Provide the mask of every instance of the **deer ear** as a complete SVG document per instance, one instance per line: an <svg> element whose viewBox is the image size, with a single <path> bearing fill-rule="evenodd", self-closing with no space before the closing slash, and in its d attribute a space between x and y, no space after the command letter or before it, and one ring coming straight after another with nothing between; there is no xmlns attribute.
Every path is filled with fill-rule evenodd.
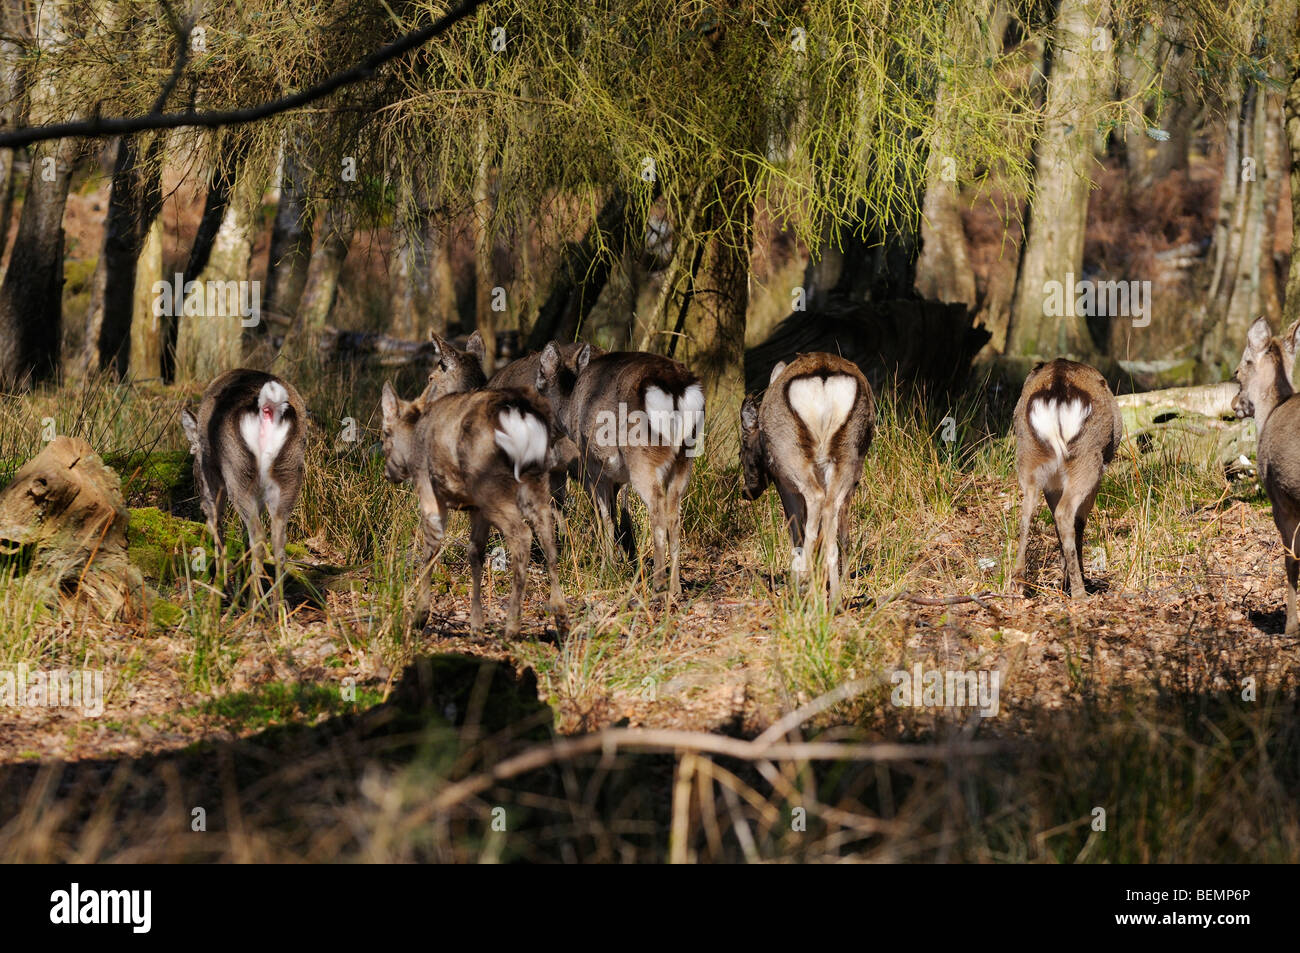
<svg viewBox="0 0 1300 953"><path fill-rule="evenodd" d="M550 341L540 354L536 382L536 388L540 391L553 382L558 371L560 360L560 355L554 343Z"/></svg>
<svg viewBox="0 0 1300 953"><path fill-rule="evenodd" d="M466 343L466 351L474 356L481 362L484 360L486 352L484 341L479 331L475 330Z"/></svg>
<svg viewBox="0 0 1300 953"><path fill-rule="evenodd" d="M181 424L190 447L191 454L198 455L200 448L199 430L197 421L190 409L181 409Z"/></svg>
<svg viewBox="0 0 1300 953"><path fill-rule="evenodd" d="M436 332L431 330L429 334L429 340L432 347L432 353L435 358L440 360L445 349L445 342Z"/></svg>
<svg viewBox="0 0 1300 953"><path fill-rule="evenodd" d="M1293 325L1284 332L1283 341L1284 346L1289 353L1294 358L1300 344L1300 318Z"/></svg>
<svg viewBox="0 0 1300 953"><path fill-rule="evenodd" d="M1247 338L1247 348L1254 351L1261 351L1267 344L1271 334L1267 319L1261 315L1249 328Z"/></svg>
<svg viewBox="0 0 1300 953"><path fill-rule="evenodd" d="M575 364L577 373L581 373L588 365L592 356L592 345L588 343L583 345L576 358Z"/></svg>
<svg viewBox="0 0 1300 953"><path fill-rule="evenodd" d="M758 413L759 411L757 403L753 396L747 396L744 400L741 410L741 419L742 431L751 432L758 428Z"/></svg>
<svg viewBox="0 0 1300 953"><path fill-rule="evenodd" d="M398 398L389 381L384 381L381 397L381 409L384 426L388 427L395 421L398 414Z"/></svg>
<svg viewBox="0 0 1300 953"><path fill-rule="evenodd" d="M786 362L782 361L773 366L769 379L769 385L773 383L785 370L787 366Z"/></svg>

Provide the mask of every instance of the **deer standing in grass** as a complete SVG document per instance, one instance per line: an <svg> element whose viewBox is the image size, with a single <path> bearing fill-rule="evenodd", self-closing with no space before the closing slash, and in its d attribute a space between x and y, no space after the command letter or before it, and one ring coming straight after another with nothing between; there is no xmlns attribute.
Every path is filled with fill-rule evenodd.
<svg viewBox="0 0 1300 953"><path fill-rule="evenodd" d="M614 352L593 356L591 345L585 345L568 361L553 342L539 356L536 390L549 402L557 422L577 447L583 482L590 492L607 539L617 539L631 559L637 557L630 516L618 499L621 488L630 484L647 505L654 550L653 584L657 590L666 586L671 597L680 595L680 540L682 499L699 445L704 413L704 398L701 383L684 365L667 357L641 352Z"/></svg>
<svg viewBox="0 0 1300 953"><path fill-rule="evenodd" d="M484 552L491 527L496 527L505 539L513 578L505 631L506 638L518 637L530 546L535 532L543 551L550 584L550 606L561 638L567 633L567 612L559 580L553 518L547 483L552 455L547 413L522 391L480 389L454 392L468 380L448 347L431 377L428 389L412 402L399 399L388 381L384 384L381 401L386 477L394 483L413 482L419 502L424 550L416 604L416 622L422 626L429 614L432 565L442 550L446 516L452 509L470 512L471 526L468 555L472 581L471 629L480 632L484 622L481 593Z"/></svg>
<svg viewBox="0 0 1300 953"><path fill-rule="evenodd" d="M791 569L797 581L803 585L820 557L829 582L830 606L837 605L841 583L840 554L848 545L850 503L861 477L864 460L876 429L874 398L870 385L856 364L830 353L810 353L776 364L761 402L753 396L746 397L741 410L741 461L746 499L756 500L772 482L781 498L793 549Z"/></svg>
<svg viewBox="0 0 1300 953"><path fill-rule="evenodd" d="M1241 387L1233 402L1233 410L1239 418L1254 417L1258 432L1257 462L1260 479L1271 501L1274 521L1282 539L1287 583L1285 631L1287 635L1300 635L1300 621L1297 617L1297 578L1300 573L1297 533L1300 529L1300 400L1296 400L1291 378L1300 334L1300 321L1279 337L1272 337L1266 318L1260 317L1249 327L1246 345L1234 378Z"/></svg>
<svg viewBox="0 0 1300 953"><path fill-rule="evenodd" d="M435 362L429 376L430 383L436 383L441 393L458 392L486 387L496 390L521 390L540 408L548 411L548 424L551 429L551 450L554 461L549 480L557 522L562 529L564 503L567 496L567 478L572 475L576 481L581 479L576 446L557 425L549 404L537 393L536 384L541 351L521 357L499 369L489 380L485 378L482 367L485 349L479 332L475 331L468 339L465 350L461 350L431 331L430 337L434 350ZM581 350L588 345L580 343L556 343L562 361L572 366ZM595 348L597 354L605 352Z"/></svg>
<svg viewBox="0 0 1300 953"><path fill-rule="evenodd" d="M1014 413L1014 430L1017 442L1017 469L1023 497L1018 552L1012 577L1023 584L1029 535L1040 493L1045 497L1057 531L1062 557L1063 574L1072 598L1082 597L1086 591L1082 569L1085 522L1092 510L1105 466L1113 459L1123 434L1121 413L1104 376L1092 366L1060 358L1036 365L1027 378Z"/></svg>
<svg viewBox="0 0 1300 953"><path fill-rule="evenodd" d="M282 595L287 523L304 480L305 409L299 394L291 384L269 373L239 368L225 373L212 380L201 398L197 416L188 409L181 410L181 423L194 457L194 477L225 585L228 581L222 524L227 500L234 505L247 529L250 546L251 573L256 597L261 598L262 563L266 555L262 512L269 514L275 573L275 598L278 606Z"/></svg>

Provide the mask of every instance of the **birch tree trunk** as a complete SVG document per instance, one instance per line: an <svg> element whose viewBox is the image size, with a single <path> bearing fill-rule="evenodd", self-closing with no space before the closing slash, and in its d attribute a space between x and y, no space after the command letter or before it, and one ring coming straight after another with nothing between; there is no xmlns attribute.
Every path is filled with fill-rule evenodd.
<svg viewBox="0 0 1300 953"><path fill-rule="evenodd" d="M497 317L493 309L494 295L493 239L490 228L493 217L493 201L489 185L491 155L486 125L481 125L476 146L478 153L478 173L476 177L473 198L476 215L474 238L475 284L475 306L476 326L482 338L485 350L484 361L485 373L491 376L495 366Z"/></svg>
<svg viewBox="0 0 1300 953"><path fill-rule="evenodd" d="M1252 80L1242 83L1235 72L1229 86L1229 103L1224 115L1226 125L1224 167L1208 272L1202 276L1202 361L1208 381L1225 380L1238 361L1249 324L1262 313L1277 327L1282 318L1273 254L1282 177L1289 172L1283 135L1283 108L1281 95Z"/></svg>
<svg viewBox="0 0 1300 953"><path fill-rule="evenodd" d="M258 207L264 183L262 176L248 166L244 166L228 203L206 264L197 279L209 304L214 296L205 292L214 284L230 282L247 283ZM176 374L178 380L206 380L242 364L243 314L215 313L208 307L203 315L185 315L178 306L178 326Z"/></svg>
<svg viewBox="0 0 1300 953"><path fill-rule="evenodd" d="M154 284L163 279L163 221L156 215L150 224L136 262L130 329L130 350L129 367L134 380L161 378L162 373L162 356L164 336L160 317L154 313Z"/></svg>
<svg viewBox="0 0 1300 953"><path fill-rule="evenodd" d="M268 260L267 281L263 296L266 310L279 314L294 315L305 285L312 252L312 216L308 198L309 172L303 165L300 153L303 145L298 137L290 135L284 145L280 181L280 197L273 225Z"/></svg>
<svg viewBox="0 0 1300 953"><path fill-rule="evenodd" d="M294 320L284 346L290 357L303 358L314 356L320 336L328 321L337 296L339 281L356 223L345 197L337 196L327 208L320 227L321 233L311 257L305 282Z"/></svg>

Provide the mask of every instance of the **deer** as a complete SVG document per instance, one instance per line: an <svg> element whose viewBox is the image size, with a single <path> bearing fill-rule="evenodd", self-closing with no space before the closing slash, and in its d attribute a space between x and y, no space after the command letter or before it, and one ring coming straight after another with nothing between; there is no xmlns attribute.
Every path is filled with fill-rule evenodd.
<svg viewBox="0 0 1300 953"><path fill-rule="evenodd" d="M695 457L700 450L705 404L701 381L682 364L667 357L641 352L611 352L593 356L592 346L584 345L567 361L558 346L551 342L539 355L535 389L549 403L559 426L576 445L583 484L591 494L606 541L617 540L631 560L637 558L630 515L619 499L620 489L629 484L647 505L654 552L652 585L675 598L681 595L680 566L681 504Z"/></svg>
<svg viewBox="0 0 1300 953"><path fill-rule="evenodd" d="M1300 556L1297 552L1297 533L1300 529L1300 401L1295 398L1292 375L1300 334L1300 320L1280 336L1273 337L1267 321L1262 315L1248 328L1246 344L1234 377L1240 388L1231 406L1238 419L1255 418L1258 434L1257 459L1259 478L1270 500L1274 522L1281 538L1285 556L1286 590L1285 635L1300 635L1300 621L1297 617L1297 578L1300 573Z"/></svg>
<svg viewBox="0 0 1300 953"><path fill-rule="evenodd" d="M1087 593L1082 568L1085 524L1093 508L1104 470L1114 457L1124 432L1119 406L1102 373L1089 365L1060 358L1036 364L1028 375L1014 411L1013 425L1017 446L1017 472L1023 499L1020 516L1020 534L1013 578L1023 586L1031 523L1042 493L1052 514L1062 555L1062 572L1071 598L1080 598Z"/></svg>
<svg viewBox="0 0 1300 953"><path fill-rule="evenodd" d="M481 592L484 552L493 526L504 536L513 577L505 628L506 639L519 637L521 606L527 582L527 565L534 533L542 549L550 585L549 606L562 639L568 632L567 610L558 574L558 562L548 484L552 455L548 413L523 391L507 389L452 390L463 385L462 369L449 359L445 379L431 380L423 393L412 401L401 400L387 380L380 395L386 479L394 483L413 483L418 498L423 548L414 619L422 629L429 618L432 567L443 549L445 521L450 510L464 510L470 514L471 526L468 553L472 587L470 629L477 634L485 626Z"/></svg>
<svg viewBox="0 0 1300 953"><path fill-rule="evenodd" d="M469 338L463 351L431 331L430 338L435 362L428 379L444 392L456 392L484 387L500 390L512 389L524 391L539 407L549 411L550 406L536 391L537 370L542 352L536 352L517 359L496 371L490 379L486 379L483 372L484 346L479 332L475 331ZM576 480L580 480L577 447L550 419L554 465L550 474L549 483L558 527L563 528L563 509L567 494L567 480L570 475ZM580 343L557 343L556 347L563 359L571 366L584 345ZM594 353L605 353L593 348Z"/></svg>
<svg viewBox="0 0 1300 953"><path fill-rule="evenodd" d="M269 515L275 574L274 594L277 610L282 600L287 523L304 482L306 410L298 391L288 382L272 374L250 369L235 369L219 375L205 388L196 414L184 407L180 420L192 454L194 478L225 586L229 583L222 526L226 502L231 502L245 525L249 537L252 580L256 599L262 599L262 571L266 553L263 512Z"/></svg>
<svg viewBox="0 0 1300 953"><path fill-rule="evenodd" d="M857 365L837 355L822 352L797 355L790 363L780 362L773 369L763 396L748 395L741 406L741 462L744 498L754 501L773 483L781 500L792 547L791 571L798 585L805 585L817 560L823 561L829 586L829 605L837 606L841 587L840 552L847 549L849 537L849 511L875 431L875 403L871 386Z"/></svg>

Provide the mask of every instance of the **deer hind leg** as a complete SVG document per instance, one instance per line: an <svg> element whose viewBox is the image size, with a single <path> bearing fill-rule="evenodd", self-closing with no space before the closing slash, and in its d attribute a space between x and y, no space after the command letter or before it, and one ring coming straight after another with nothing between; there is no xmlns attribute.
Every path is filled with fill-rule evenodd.
<svg viewBox="0 0 1300 953"><path fill-rule="evenodd" d="M224 488L218 490L211 501L205 500L200 503L206 518L207 528L213 539L214 555L213 579L219 575L220 586L228 601L231 597L229 568L225 544L223 528L226 501Z"/></svg>
<svg viewBox="0 0 1300 953"><path fill-rule="evenodd" d="M824 561L819 558L822 554L824 529L827 502L825 492L818 486L805 491L806 520L801 554L797 552L791 566L797 578L811 584L819 565L824 565Z"/></svg>
<svg viewBox="0 0 1300 953"><path fill-rule="evenodd" d="M261 514L259 501L250 494L241 500L237 498L235 505L246 528L249 540L248 558L249 568L249 583L252 587L255 600L260 601L264 594L263 584L264 562L267 556L265 530Z"/></svg>
<svg viewBox="0 0 1300 953"><path fill-rule="evenodd" d="M824 529L824 547L826 554L825 560L829 586L829 607L833 609L838 604L842 580L842 571L841 558L842 550L847 550L847 516L848 502L854 488L852 482L840 480L831 499L825 502L825 518L828 522Z"/></svg>
<svg viewBox="0 0 1300 953"><path fill-rule="evenodd" d="M471 578L472 594L470 625L472 632L477 633L483 629L484 619L481 596L482 579L484 564L484 554L491 525L481 511L475 510L471 517L471 529L467 554Z"/></svg>
<svg viewBox="0 0 1300 953"><path fill-rule="evenodd" d="M1287 582L1286 599L1286 612L1285 635L1300 635L1300 621L1297 617L1297 579L1300 574L1300 560L1288 553L1285 558Z"/></svg>
<svg viewBox="0 0 1300 953"><path fill-rule="evenodd" d="M602 536L612 556L615 545L622 544L621 529L618 524L618 486L604 477L599 477L589 486Z"/></svg>
<svg viewBox="0 0 1300 953"><path fill-rule="evenodd" d="M1300 619L1297 615L1297 582L1300 575L1300 551L1296 550L1300 543L1300 514L1284 513L1276 500L1273 505L1275 522L1281 534L1285 553L1285 564L1287 584L1285 601L1286 611L1285 635L1300 635Z"/></svg>
<svg viewBox="0 0 1300 953"><path fill-rule="evenodd" d="M429 619L431 599L431 578L433 567L442 550L444 535L443 509L428 481L417 478L416 482L420 508L422 541L421 562L416 584L416 600L414 608L414 625L422 630Z"/></svg>
<svg viewBox="0 0 1300 953"><path fill-rule="evenodd" d="M1022 501L1020 516L1020 533L1016 559L1012 574L1014 583L1024 585L1026 581L1025 576L1027 551L1033 518L1040 502L1041 487L1031 479L1021 479Z"/></svg>
<svg viewBox="0 0 1300 953"><path fill-rule="evenodd" d="M527 568L533 533L529 526L516 507L512 507L508 510L498 510L492 521L505 536L512 576L512 586L507 611L507 617L504 635L508 639L517 638L520 632L521 605L527 582Z"/></svg>
<svg viewBox="0 0 1300 953"><path fill-rule="evenodd" d="M1084 594L1087 579L1083 576L1082 569L1084 562L1084 539L1086 523L1094 505L1100 482L1100 467L1098 467L1097 479L1091 482L1090 487L1077 502L1074 517L1075 545L1075 563L1079 570L1080 590L1080 595Z"/></svg>
<svg viewBox="0 0 1300 953"><path fill-rule="evenodd" d="M1052 496L1056 497L1053 507L1053 515L1060 545L1063 563L1063 571L1071 598L1078 598L1086 594L1083 581L1080 553L1079 537L1076 520L1082 500L1079 494L1072 488L1067 486L1066 492L1048 493L1049 503L1053 503Z"/></svg>
<svg viewBox="0 0 1300 953"><path fill-rule="evenodd" d="M554 617L558 634L562 639L568 634L568 621L566 604L558 573L558 555L555 537L555 522L551 502L553 498L542 498L546 488L532 484L523 484L519 494L521 511L531 526L543 552L550 588L549 607Z"/></svg>
<svg viewBox="0 0 1300 953"><path fill-rule="evenodd" d="M666 507L668 520L668 541L670 566L669 594L674 597L681 596L680 559L683 497L691 474L692 462L689 457L684 464L679 463L671 472L667 489Z"/></svg>
<svg viewBox="0 0 1300 953"><path fill-rule="evenodd" d="M274 604L277 614L283 602L284 577L285 573L285 554L287 531L288 514L278 507L270 516L271 540L274 579L273 584L273 594Z"/></svg>

